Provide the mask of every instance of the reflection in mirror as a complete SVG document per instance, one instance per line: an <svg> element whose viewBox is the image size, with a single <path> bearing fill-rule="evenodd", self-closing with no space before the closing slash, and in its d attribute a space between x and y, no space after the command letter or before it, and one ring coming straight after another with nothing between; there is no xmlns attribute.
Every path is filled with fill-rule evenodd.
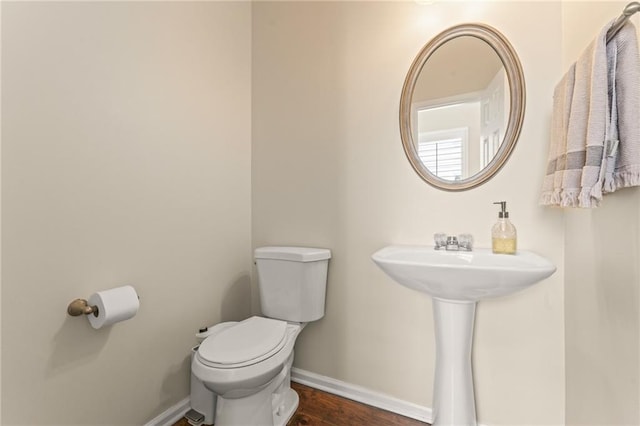
<svg viewBox="0 0 640 426"><path fill-rule="evenodd" d="M508 118L509 104L508 80L502 63L496 52L483 40L469 36L462 36L454 39L437 49L423 67L418 77L412 99L413 131L414 141L420 159L432 174L446 180L460 180L475 175L493 159L503 139Z"/></svg>
<svg viewBox="0 0 640 426"><path fill-rule="evenodd" d="M505 163L517 140L523 120L525 91L522 69L516 54L506 38L494 29L483 24L463 24L445 30L424 46L409 69L402 92L400 107L400 129L403 146L413 169L428 183L444 190L465 190L481 184L491 178Z"/></svg>

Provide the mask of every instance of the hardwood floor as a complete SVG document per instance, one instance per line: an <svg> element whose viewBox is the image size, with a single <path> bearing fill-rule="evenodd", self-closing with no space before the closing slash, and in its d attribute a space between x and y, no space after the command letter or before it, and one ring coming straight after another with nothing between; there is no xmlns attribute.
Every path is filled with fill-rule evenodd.
<svg viewBox="0 0 640 426"><path fill-rule="evenodd" d="M300 395L300 405L287 426L317 426L321 425L332 426L423 426L428 424L344 398L293 382L292 387Z"/></svg>
<svg viewBox="0 0 640 426"><path fill-rule="evenodd" d="M292 382L292 387L298 394L300 398L299 407L287 426L391 426L424 426L428 424L347 399L306 386ZM190 426L184 418L172 426Z"/></svg>

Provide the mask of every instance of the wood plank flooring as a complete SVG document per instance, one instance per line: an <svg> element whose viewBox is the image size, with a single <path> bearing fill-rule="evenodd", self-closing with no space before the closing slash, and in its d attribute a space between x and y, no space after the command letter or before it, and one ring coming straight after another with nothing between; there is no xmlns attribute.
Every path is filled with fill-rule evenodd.
<svg viewBox="0 0 640 426"><path fill-rule="evenodd" d="M293 382L292 387L298 394L300 398L299 407L287 426L418 426L424 426L428 424L393 413L347 399ZM182 419L172 426L190 426L186 419Z"/></svg>

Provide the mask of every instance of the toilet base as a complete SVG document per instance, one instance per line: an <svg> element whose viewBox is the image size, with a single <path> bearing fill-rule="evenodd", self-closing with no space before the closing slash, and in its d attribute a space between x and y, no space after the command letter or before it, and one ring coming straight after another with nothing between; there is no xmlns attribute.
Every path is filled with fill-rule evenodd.
<svg viewBox="0 0 640 426"><path fill-rule="evenodd" d="M299 397L290 385L290 370L293 359L292 353L288 361L278 375L265 388L250 396L237 399L217 397L215 424L217 426L285 426L295 412L299 404Z"/></svg>
<svg viewBox="0 0 640 426"><path fill-rule="evenodd" d="M278 406L274 407L273 418L273 422L274 426L285 426L293 416L299 404L299 396L293 389L289 387L285 392L282 399L282 403Z"/></svg>

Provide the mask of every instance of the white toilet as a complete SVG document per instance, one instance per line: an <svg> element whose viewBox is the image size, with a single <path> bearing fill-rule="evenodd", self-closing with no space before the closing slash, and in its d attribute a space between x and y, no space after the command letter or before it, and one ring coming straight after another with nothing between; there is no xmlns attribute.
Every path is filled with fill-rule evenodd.
<svg viewBox="0 0 640 426"><path fill-rule="evenodd" d="M298 335L306 323L320 319L324 314L328 261L332 255L328 249L293 247L263 247L255 250L261 306L264 317L255 316L240 322L229 322L218 324L207 332L208 337L201 343L192 361L192 374L217 396L215 426L284 426L292 416L298 405L298 395L290 388L290 371L294 356L293 349Z"/></svg>

